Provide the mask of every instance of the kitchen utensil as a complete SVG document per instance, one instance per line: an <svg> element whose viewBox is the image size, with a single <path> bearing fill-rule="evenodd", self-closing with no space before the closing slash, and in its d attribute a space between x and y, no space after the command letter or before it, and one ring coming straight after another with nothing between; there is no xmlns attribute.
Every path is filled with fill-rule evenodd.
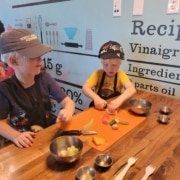
<svg viewBox="0 0 180 180"><path fill-rule="evenodd" d="M130 100L129 101L129 106L130 110L136 114L143 115L148 113L151 108L152 105L150 101L143 99L132 99Z"/></svg>
<svg viewBox="0 0 180 180"><path fill-rule="evenodd" d="M69 40L73 40L78 30L78 28L74 27L65 27L64 30L66 32L66 36L67 35Z"/></svg>
<svg viewBox="0 0 180 180"><path fill-rule="evenodd" d="M38 17L38 23L40 32L41 42L42 43L43 43L42 30L42 18L40 14Z"/></svg>
<svg viewBox="0 0 180 180"><path fill-rule="evenodd" d="M67 47L73 47L74 48L83 47L83 45L79 45L78 43L66 42L65 43L61 43L61 45L63 45Z"/></svg>
<svg viewBox="0 0 180 180"><path fill-rule="evenodd" d="M52 32L53 38L53 43L55 46L55 31Z"/></svg>
<svg viewBox="0 0 180 180"><path fill-rule="evenodd" d="M79 116L73 116L73 119L69 122L71 123L66 123L62 121L60 121L61 123L58 122L56 126L57 126L58 135L60 135L61 128L63 130L70 130L74 129L83 130L93 130L97 131L97 134L105 140L105 144L97 146L94 142L95 141L91 141L92 136L79 136L79 137L83 142L85 141L88 145L97 150L103 152L114 144L114 143L125 135L133 129L145 121L147 117L145 116L136 116L125 109L121 109L119 110L119 114L115 117L119 117L123 119L128 120L129 124L128 127L120 127L123 125L118 125L120 126L118 131L114 131L109 125L105 125L102 123L102 119L104 115L108 115L103 111L98 111L94 108L90 108L85 111L77 115ZM110 118L114 118L112 117L109 114L109 117ZM63 124L66 125L64 128ZM111 119L109 119L109 122L110 122Z"/></svg>
<svg viewBox="0 0 180 180"><path fill-rule="evenodd" d="M96 131L82 130L68 130L67 131L63 131L59 134L62 136L67 135L93 135L98 133Z"/></svg>
<svg viewBox="0 0 180 180"><path fill-rule="evenodd" d="M160 114L162 115L159 115L157 120L158 120L159 123L164 124L168 124L170 120L169 116L164 114Z"/></svg>
<svg viewBox="0 0 180 180"><path fill-rule="evenodd" d="M48 45L48 31L46 31L46 39Z"/></svg>
<svg viewBox="0 0 180 180"><path fill-rule="evenodd" d="M100 155L96 156L95 160L95 164L99 169L103 170L108 168L112 165L113 161L113 160L109 154L98 154Z"/></svg>
<svg viewBox="0 0 180 180"><path fill-rule="evenodd" d="M59 162L70 163L74 162L79 158L83 148L83 143L79 138L72 136L60 136L52 141L49 148L52 156ZM64 153L68 151L68 148L70 148L71 152L71 154Z"/></svg>
<svg viewBox="0 0 180 180"><path fill-rule="evenodd" d="M78 180L91 180L95 179L96 173L96 171L94 167L90 166L81 166L77 171L77 175L76 175Z"/></svg>
<svg viewBox="0 0 180 180"><path fill-rule="evenodd" d="M128 160L126 165L122 171L116 176L114 180L123 180L123 179L125 176L129 168L133 165L134 165L137 159L133 157L130 157Z"/></svg>
<svg viewBox="0 0 180 180"><path fill-rule="evenodd" d="M85 41L86 41L85 45L85 49L88 50L93 50L92 43L92 29L86 29L86 37Z"/></svg>
<svg viewBox="0 0 180 180"><path fill-rule="evenodd" d="M155 166L151 165L150 165L146 167L144 176L143 176L141 180L147 180L150 175L152 175L156 168Z"/></svg>
<svg viewBox="0 0 180 180"><path fill-rule="evenodd" d="M58 46L59 44L59 32L57 30L56 32L57 44Z"/></svg>
<svg viewBox="0 0 180 180"><path fill-rule="evenodd" d="M164 106L160 107L160 112L164 114L168 114L171 113L171 109L167 106Z"/></svg>
<svg viewBox="0 0 180 180"><path fill-rule="evenodd" d="M52 40L51 37L52 39L51 35L51 31L49 31L49 43L52 44Z"/></svg>
<svg viewBox="0 0 180 180"><path fill-rule="evenodd" d="M58 23L53 23L45 22L45 25L46 27L51 26L56 26L57 24Z"/></svg>

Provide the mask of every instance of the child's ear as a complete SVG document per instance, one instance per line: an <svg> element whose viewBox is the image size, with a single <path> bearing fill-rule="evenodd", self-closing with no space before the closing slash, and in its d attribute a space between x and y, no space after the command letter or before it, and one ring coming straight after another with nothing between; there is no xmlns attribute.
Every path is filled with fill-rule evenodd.
<svg viewBox="0 0 180 180"><path fill-rule="evenodd" d="M9 59L10 64L14 66L18 65L18 63L15 57L11 56Z"/></svg>

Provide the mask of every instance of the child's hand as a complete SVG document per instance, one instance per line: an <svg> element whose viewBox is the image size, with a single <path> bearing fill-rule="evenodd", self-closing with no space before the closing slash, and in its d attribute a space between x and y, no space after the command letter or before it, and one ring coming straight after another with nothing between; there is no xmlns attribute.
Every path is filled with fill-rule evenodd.
<svg viewBox="0 0 180 180"><path fill-rule="evenodd" d="M107 111L113 114L117 109L120 105L118 100L114 99L116 100L113 100L109 103L107 109L109 110Z"/></svg>
<svg viewBox="0 0 180 180"><path fill-rule="evenodd" d="M72 114L66 109L62 109L62 111L61 109L57 117L56 121L57 123L61 121L65 122L69 122L72 118Z"/></svg>
<svg viewBox="0 0 180 180"><path fill-rule="evenodd" d="M27 148L32 146L34 142L34 139L36 134L33 132L25 132L21 133L17 136L14 138L13 142L20 148Z"/></svg>
<svg viewBox="0 0 180 180"><path fill-rule="evenodd" d="M99 98L95 100L94 99L94 104L96 109L101 110L105 109L107 105L107 102L103 99Z"/></svg>

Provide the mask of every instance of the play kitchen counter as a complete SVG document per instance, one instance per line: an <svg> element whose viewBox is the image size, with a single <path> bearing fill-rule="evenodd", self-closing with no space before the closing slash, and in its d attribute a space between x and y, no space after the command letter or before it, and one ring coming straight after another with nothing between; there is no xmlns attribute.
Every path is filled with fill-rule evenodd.
<svg viewBox="0 0 180 180"><path fill-rule="evenodd" d="M180 100L142 91L138 91L136 95L132 98L141 98L149 100L152 104L149 114L145 116L139 116L140 122L118 138L115 136L116 140L103 149L95 149L92 144L84 144L81 156L76 162L67 165L58 163L51 155L49 149L49 145L52 140L59 135L59 129L54 125L38 133L33 147L25 149L20 149L12 145L10 145L0 150L0 179L5 180L37 179L41 180L52 179L76 179L76 173L78 168L85 165L94 166L95 157L101 153L109 153L113 159L113 164L109 169L103 172L101 171L96 171L96 180L113 180L119 172L121 172L129 157L135 157L137 160L135 164L128 171L124 179L140 180L144 175L146 167L150 164L156 167L156 168L153 174L149 179L164 180L178 180L180 176L179 170L180 168ZM158 123L157 119L160 113L159 111L160 107L165 105L170 107L172 111L170 115L170 122L167 124L162 124ZM86 117L88 122L90 113L96 121L96 110L89 109L74 116L75 119ZM129 125L119 126L118 132L120 132ZM117 133L117 130L111 130L112 131L105 133L108 134ZM128 107L126 103L122 108L127 111ZM101 118L105 114L105 110L97 113L101 113ZM135 117L134 121L136 121L138 115L134 115ZM100 129L95 129L99 133ZM102 123L101 119L98 120ZM102 126L106 126L103 123ZM131 125L132 120L130 120Z"/></svg>

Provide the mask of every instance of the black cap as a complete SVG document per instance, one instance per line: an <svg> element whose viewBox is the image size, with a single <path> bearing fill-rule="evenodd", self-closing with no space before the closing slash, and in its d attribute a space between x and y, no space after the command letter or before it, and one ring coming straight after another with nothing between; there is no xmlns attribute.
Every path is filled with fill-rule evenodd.
<svg viewBox="0 0 180 180"><path fill-rule="evenodd" d="M99 55L98 57L102 59L107 59L118 58L124 60L124 54L122 46L117 42L113 41L109 41L105 43L101 46L101 47L99 51Z"/></svg>

